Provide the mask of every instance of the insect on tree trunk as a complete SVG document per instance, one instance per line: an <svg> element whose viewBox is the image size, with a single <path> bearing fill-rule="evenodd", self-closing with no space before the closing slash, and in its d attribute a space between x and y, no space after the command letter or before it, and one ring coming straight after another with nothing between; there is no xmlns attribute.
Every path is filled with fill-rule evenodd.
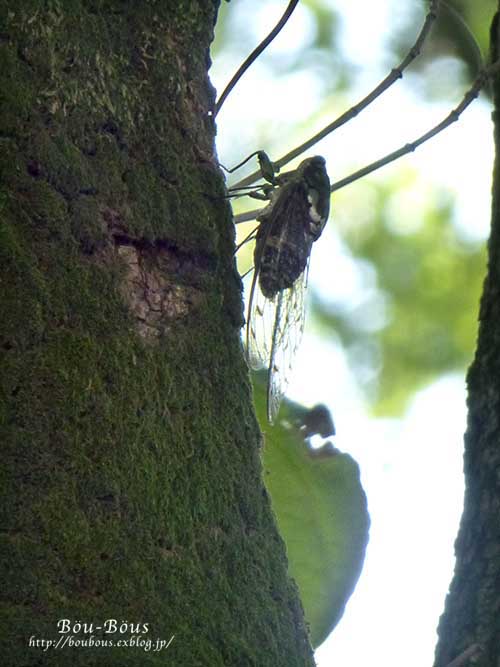
<svg viewBox="0 0 500 667"><path fill-rule="evenodd" d="M435 667L444 667L452 661L453 666L473 664L477 667L490 667L500 664L500 431L499 423L500 405L500 271L500 175L499 171L500 139L499 117L500 111L500 76L496 75L493 79L496 156L493 187L492 225L489 246L488 272L481 301L479 334L476 355L468 375L468 424L465 439L464 467L466 487L464 509L456 545L457 562L454 576L439 627L439 641L436 653ZM491 34L493 63L497 61L500 50L500 35L498 13L493 22Z"/></svg>
<svg viewBox="0 0 500 667"><path fill-rule="evenodd" d="M1 532L3 613L2 662L10 667L34 665L215 665L304 666L314 664L297 592L287 573L286 557L261 479L260 440L240 338L242 318L241 282L233 266L234 240L220 174L214 158L213 91L207 79L208 53L218 2L32 2L3 1L0 8L1 148L0 220L1 294L0 346L2 357L0 438L4 468ZM58 641L69 638L63 650L43 649L42 641ZM116 641L139 635L139 646L116 647ZM155 653L156 640L165 642Z"/></svg>

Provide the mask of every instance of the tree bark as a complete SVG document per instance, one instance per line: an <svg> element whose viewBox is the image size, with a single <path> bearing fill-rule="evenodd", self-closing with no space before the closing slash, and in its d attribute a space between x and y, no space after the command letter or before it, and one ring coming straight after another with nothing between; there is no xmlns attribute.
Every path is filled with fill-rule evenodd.
<svg viewBox="0 0 500 667"><path fill-rule="evenodd" d="M477 667L491 667L500 665L500 171L499 167L500 145L500 78L497 74L493 82L494 104L493 116L496 151L493 186L492 227L488 248L488 270L481 301L479 334L476 355L468 375L468 423L465 438L464 470L466 486L463 515L455 547L457 560L453 579L438 630L439 638L435 663L436 667L443 667L462 655L461 665L473 664ZM492 62L497 62L500 49L498 13L494 19L491 32Z"/></svg>
<svg viewBox="0 0 500 667"><path fill-rule="evenodd" d="M297 591L287 575L286 557L261 479L260 442L240 340L242 317L241 283L233 264L234 236L222 181L214 155L213 90L208 82L209 48L219 0L126 2L118 0L0 0L0 258L1 293L0 346L2 358L0 436L3 452L1 540L2 562L2 663L11 666L58 665L295 666L314 665ZM55 641L70 637L64 649L44 648L39 641ZM116 645L133 634L142 647ZM155 653L156 639L171 643Z"/></svg>

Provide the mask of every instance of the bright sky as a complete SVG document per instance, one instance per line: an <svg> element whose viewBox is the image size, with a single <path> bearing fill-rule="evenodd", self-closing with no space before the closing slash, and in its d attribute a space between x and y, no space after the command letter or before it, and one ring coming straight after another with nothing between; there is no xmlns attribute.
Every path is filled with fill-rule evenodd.
<svg viewBox="0 0 500 667"><path fill-rule="evenodd" d="M303 403L327 402L334 415L337 429L336 447L353 455L360 464L372 522L369 547L362 576L340 624L316 654L318 667L382 664L386 667L423 667L432 665L437 625L453 569L453 546L462 507L462 437L466 426L464 377L445 377L416 396L403 420L370 420L341 350L336 343L319 340L307 325L288 396ZM404 218L396 214L394 224L409 228L418 223L420 208L431 186L439 184L456 192L457 224L464 233L480 240L488 233L490 178L493 156L488 104L476 102L453 127L399 162L374 174L371 178L382 180L402 166L419 172L418 184L401 193L397 209L408 211ZM258 62L245 76L218 116L218 149L221 162L232 161L236 145L239 158L266 145L270 133L282 155L291 147L276 140L293 124L305 122L321 97L321 81L310 81L306 71L273 79L263 64ZM399 82L365 113L313 149L325 156L332 182L414 139L441 120L462 97L463 90L435 105L424 105L412 91L411 85ZM339 114L372 89L394 64L385 50L385 40L395 35L404 18L405 3L395 0L323 0L338 7L343 20L342 39L358 69L352 98L337 110ZM350 301L359 299L362 285L342 247L327 228L311 257L310 283L327 298ZM244 0L231 6L235 30L252 31L255 45L269 31L285 8L287 0ZM370 180L365 180L336 193L332 201L333 213L328 224L351 224L362 215ZM273 53L286 58L298 45L308 45L311 23L306 9L301 6L273 46ZM213 66L210 76L219 92L242 60L240 53ZM343 279L332 281L332 265Z"/></svg>

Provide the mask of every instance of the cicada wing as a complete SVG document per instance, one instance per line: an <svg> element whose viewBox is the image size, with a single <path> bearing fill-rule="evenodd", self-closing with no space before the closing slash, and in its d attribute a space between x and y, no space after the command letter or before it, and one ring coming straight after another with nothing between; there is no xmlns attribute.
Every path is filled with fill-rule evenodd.
<svg viewBox="0 0 500 667"><path fill-rule="evenodd" d="M252 369L257 370L268 366L271 347L271 336L276 314L276 298L268 299L263 295L259 283L261 264L266 242L272 227L267 221L267 217L264 212L269 208L265 208L261 215L257 218L265 231L262 240L258 243L254 259L254 268L249 297L248 313L246 329L246 349L248 364Z"/></svg>
<svg viewBox="0 0 500 667"><path fill-rule="evenodd" d="M308 274L308 265L292 286L279 292L276 296L275 312L268 357L267 406L268 420L272 423L277 415L281 401L286 391L295 355L301 341L304 327L305 313L305 297Z"/></svg>
<svg viewBox="0 0 500 667"><path fill-rule="evenodd" d="M258 272L256 267L254 274L250 291L246 337L247 357L249 365L252 369L257 370L264 367L268 369L272 345L272 336L276 319L276 315L278 302L278 295L271 299L266 298L263 294L258 283Z"/></svg>
<svg viewBox="0 0 500 667"><path fill-rule="evenodd" d="M254 257L255 270L250 291L247 327L247 354L249 365L253 368L267 367L268 371L268 418L271 423L278 412L281 399L285 391L293 359L301 340L305 313L305 291L307 283L309 256L313 240L309 231L310 223L310 205L307 188L301 180L296 182L291 178L272 193L270 203L257 218L261 225L257 233L256 249ZM266 287L262 286L261 270L264 265L266 272ZM270 249L271 264L265 264L265 251ZM279 288L279 284L292 286Z"/></svg>

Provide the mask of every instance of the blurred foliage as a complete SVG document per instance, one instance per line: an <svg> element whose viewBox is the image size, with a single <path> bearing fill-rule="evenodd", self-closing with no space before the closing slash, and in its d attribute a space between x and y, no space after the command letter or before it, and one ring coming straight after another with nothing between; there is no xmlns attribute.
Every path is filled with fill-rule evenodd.
<svg viewBox="0 0 500 667"><path fill-rule="evenodd" d="M468 33L474 37L484 57L487 57L489 45L489 27L497 5L496 0L447 0L446 4L450 7L452 11L445 9L442 23L443 33L447 35L449 44L457 46L459 56L467 60L470 56L470 46L466 46L469 41ZM453 12L456 14L453 18L449 18Z"/></svg>
<svg viewBox="0 0 500 667"><path fill-rule="evenodd" d="M476 315L486 256L480 245L461 239L453 224L454 206L450 196L431 192L423 222L416 230L402 234L392 229L386 213L401 183L396 178L378 187L369 227L340 230L355 262L371 265L376 275L378 293L382 295L387 311L382 327L367 330L362 312L332 305L313 295L312 314L318 316L326 337L334 330L341 338L352 368L375 414L400 415L414 392L444 373L463 370L473 355ZM421 66L431 65L423 78L431 83L421 88L421 93L436 97L442 88L451 87L458 102L456 81L437 84L432 71L432 59L446 56L465 59L463 73L471 79L477 73L479 50L486 53L489 23L495 8L495 0L447 0L441 6L440 17L425 46ZM305 50L300 50L286 63L291 69L308 62L307 53L313 53L335 70L345 68L346 76L330 77L338 94L349 81L348 54L338 52L340 18L335 13L335 3L324 0L311 0L300 4L307 8L313 19L313 40ZM403 57L422 23L428 3L408 1L408 14L405 26L397 30L397 39L392 37L388 25L388 40L391 45L395 63ZM218 48L222 49L224 38L234 41L235 36L228 33L223 24L230 21L230 5L223 16ZM247 54L255 44L246 44L238 33L239 47ZM331 104L330 88L325 87L323 105ZM271 55L265 54L269 68L275 66ZM331 52L337 52L335 68L331 66Z"/></svg>
<svg viewBox="0 0 500 667"><path fill-rule="evenodd" d="M339 335L351 367L376 413L400 415L415 391L436 379L440 374L463 370L473 355L478 300L485 268L485 252L479 243L462 238L453 223L455 204L448 193L431 191L417 226L394 225L394 209L404 219L406 209L397 203L397 194L404 188L403 177L394 176L391 182L371 184L370 213L367 223L340 226L339 234L351 253L353 262L370 274L372 283L363 303L352 306L332 303L311 292L313 313L326 336ZM330 450L331 456L313 458L299 429L284 424L296 421L294 409L286 401L280 413L280 423L272 428L266 422L262 388L256 388L256 404L265 435L264 460L266 479L282 534L287 544L291 572L298 583L315 646L321 642L343 613L344 606L357 580L364 556L369 522L357 465L349 456ZM284 72L309 71L320 77L323 97L315 114L331 117L332 100L345 96L356 69L340 46L339 33L341 22L333 0L305 0L299 4L307 10L311 25L311 40L291 53L264 52L260 62L280 77ZM454 57L464 62L463 73L470 81L478 71L478 49L486 55L489 25L495 9L496 0L446 0L451 9L443 9L440 21L426 45L421 64L427 79L437 58ZM259 41L251 21L236 22L232 14L236 1L221 6L212 58L237 62L227 73L227 80ZM409 10L405 25L395 32L387 25L387 36L396 64L413 42L424 17L427 3L405 0ZM257 147L282 155L287 147L301 143L272 130L272 103L258 98L255 106L269 110L269 134L253 134ZM464 91L468 83L455 80L421 88L424 96L440 95L445 84ZM252 11L262 10L270 0L252 0ZM274 26L275 19L260 33L260 39ZM304 118L299 133L303 134L310 119ZM298 91L298 105L305 92ZM287 1L278 4L284 12ZM235 154L235 163L243 156Z"/></svg>
<svg viewBox="0 0 500 667"><path fill-rule="evenodd" d="M321 49L329 52L336 47L338 27L338 16L334 6L322 0L303 0L298 4L309 11L312 22L312 41L311 45L313 49ZM242 52L247 51L248 53L256 47L257 43L253 37L252 24L238 26L241 30L236 35L234 30L237 26L232 22L232 11L235 7L224 3L220 7L217 20L217 29L214 42L211 50L213 55L216 59L222 50L229 48L237 48ZM252 0L252 11L269 9L270 0ZM289 0L284 0L278 3L272 3L280 10L276 16L280 16L284 12ZM260 57L273 60L272 45ZM270 21L263 33L262 38L272 29L277 21ZM302 54L292 54L296 57Z"/></svg>
<svg viewBox="0 0 500 667"><path fill-rule="evenodd" d="M323 0L302 0L296 10L305 10L311 22L310 41L306 48L298 48L294 51L284 54L275 49L276 40L259 56L259 62L274 71L277 76L293 71L303 70L308 72L312 69L324 80L324 95L348 87L351 73L349 65L338 47L339 18L334 5ZM216 34L211 51L214 61L226 51L237 52L241 62L257 46L260 41L251 22L239 22L234 18L231 5L222 4L219 11ZM288 0L273 4L280 9L275 20L270 20L260 32L260 40L269 33L287 6ZM263 15L269 16L269 0L252 0L252 12L261 11ZM227 82L234 72L228 70ZM288 26L282 30L286 31Z"/></svg>
<svg viewBox="0 0 500 667"><path fill-rule="evenodd" d="M489 28L496 6L496 0L441 0L438 19L432 28L432 38L427 40L419 61L414 64L416 68L433 61L437 56L455 56L465 63L471 79L478 73L478 56L487 61ZM274 53L271 45L261 56L261 62L278 71L289 70L311 66L325 68L325 96L333 90L337 92L349 86L350 76L349 54L341 52L339 42L341 22L334 0L302 0L299 6L307 10L311 23L311 42L306 49L298 49L287 58L285 66ZM232 21L233 4L222 3L219 11L216 34L212 49L212 56L217 59L226 49L237 50L242 60L251 52L258 42L251 25L237 24ZM387 26L388 42L397 56L401 58L405 55L414 38L428 8L427 0L406 0L408 12L405 26L399 26L395 35L391 25ZM252 0L253 11L263 8L270 0ZM283 0L278 6L284 11L288 0ZM262 35L271 30L274 23L270 23ZM228 80L232 73L228 71Z"/></svg>
<svg viewBox="0 0 500 667"><path fill-rule="evenodd" d="M439 57L453 56L465 63L467 75L470 81L477 75L479 67L487 61L489 30L489 25L496 8L496 0L441 0L438 19L433 28L431 38L427 42L420 58L415 64L416 69L429 65ZM410 3L410 7L413 11L409 13L406 27L399 31L393 42L393 46L400 56L404 54L415 32L415 26L421 20L422 8L422 3Z"/></svg>
<svg viewBox="0 0 500 667"><path fill-rule="evenodd" d="M325 332L335 330L342 340L352 368L362 376L373 407L378 414L400 414L413 393L435 379L438 375L463 370L470 361L474 350L479 297L487 258L484 244L462 239L452 223L453 202L445 193L429 202L416 229L402 231L395 226L388 211L395 207L404 218L403 206L391 206L395 195L387 185L379 187L371 201L376 225L353 226L344 230L345 239L357 259L362 260L366 268L372 266L377 279L373 305L368 299L350 311L335 312L330 305L322 303L318 295L314 296L315 311ZM363 310L368 310L379 326L367 327Z"/></svg>
<svg viewBox="0 0 500 667"><path fill-rule="evenodd" d="M313 435L313 431L321 429L325 416L320 419L315 429L307 412L286 400L281 409L279 422L275 425L263 427L265 437L263 455L266 485L270 492L279 527L286 544L290 571L298 586L310 630L312 643L315 648L325 639L341 618L347 601L352 593L361 571L368 539L369 521L365 495L360 482L358 465L349 455L341 453L328 443L314 451L303 438ZM254 382L255 402L261 424L265 425L265 374ZM299 424L308 420L307 433Z"/></svg>

